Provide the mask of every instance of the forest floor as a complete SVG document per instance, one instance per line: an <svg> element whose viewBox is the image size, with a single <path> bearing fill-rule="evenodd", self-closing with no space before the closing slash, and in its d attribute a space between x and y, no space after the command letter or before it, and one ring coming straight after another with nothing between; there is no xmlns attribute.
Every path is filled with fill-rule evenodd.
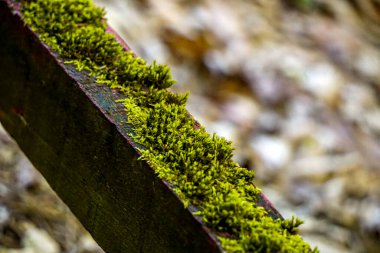
<svg viewBox="0 0 380 253"><path fill-rule="evenodd" d="M256 172L256 182L284 216L288 218L294 215L305 220L301 230L302 235L311 245L319 247L322 253L375 253L380 252L380 150L380 2L376 0L321 0L229 1L213 0L191 1L169 1L95 0L98 5L105 6L109 22L137 54L151 62L155 59L170 66L174 77L179 82L172 88L176 92L191 91L188 109L209 132L215 132L232 141L235 149L235 161ZM54 253L63 252L94 253L102 251L54 194L4 130L0 130L0 253Z"/></svg>

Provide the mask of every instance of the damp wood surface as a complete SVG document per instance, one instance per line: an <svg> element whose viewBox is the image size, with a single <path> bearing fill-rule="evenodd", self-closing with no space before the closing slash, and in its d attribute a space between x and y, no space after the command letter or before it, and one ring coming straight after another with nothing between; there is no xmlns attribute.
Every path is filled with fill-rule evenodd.
<svg viewBox="0 0 380 253"><path fill-rule="evenodd" d="M85 73L76 71L73 66L67 65L39 39L37 35L24 25L20 15L12 1L0 0L0 121L35 166L43 175L52 187L104 250L111 253L122 252L222 252L215 235L200 222L183 204L173 192L168 184L157 177L145 161L138 160L139 154L135 146L128 136L131 130L126 122L126 116L123 105L115 102L119 97L118 93L103 85L96 84L94 79ZM275 216L280 216L264 197L260 195L259 202Z"/></svg>
<svg viewBox="0 0 380 253"><path fill-rule="evenodd" d="M93 79L69 66L62 63L38 38L29 28L25 27L19 15L15 14L5 1L0 1L0 121L32 162L104 250L110 252L222 252L213 237L191 214L163 181L159 179L145 162L138 160L138 154L127 136L130 131L125 123L125 113L123 107L114 102L118 95L105 86L95 84Z"/></svg>

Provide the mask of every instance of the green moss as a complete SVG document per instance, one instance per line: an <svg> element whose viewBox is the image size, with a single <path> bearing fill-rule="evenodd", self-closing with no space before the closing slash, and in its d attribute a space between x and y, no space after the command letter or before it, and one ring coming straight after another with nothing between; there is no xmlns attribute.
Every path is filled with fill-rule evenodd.
<svg viewBox="0 0 380 253"><path fill-rule="evenodd" d="M164 89L174 84L167 66L154 64L148 66L145 61L124 50L111 34L107 33L104 21L104 11L96 7L88 0L36 0L31 2L25 2L22 10L26 24L32 27L48 45L69 63L74 64L78 70L85 70L97 78L98 82L106 84L125 94L125 99L118 101L124 103L128 119L134 130L133 139L144 147L141 151L141 158L147 161L155 170L159 177L172 184L176 193L180 196L185 205L192 204L200 210L194 214L201 216L204 222L217 233L222 246L229 252L316 252L298 235L297 227L302 223L299 219L285 220L270 218L266 210L255 203L260 190L253 186L254 172L241 167L232 160L232 150L230 142L215 135L210 135L194 121L186 109L187 94L174 94Z"/></svg>

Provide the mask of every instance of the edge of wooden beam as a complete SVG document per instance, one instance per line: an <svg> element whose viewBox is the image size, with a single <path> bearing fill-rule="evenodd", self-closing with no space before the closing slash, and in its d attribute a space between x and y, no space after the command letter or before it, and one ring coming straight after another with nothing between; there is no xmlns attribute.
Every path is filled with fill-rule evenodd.
<svg viewBox="0 0 380 253"><path fill-rule="evenodd" d="M215 235L196 217L188 210L170 188L169 184L159 179L145 161L138 160L139 155L128 135L132 131L126 123L126 116L122 105L115 103L119 96L117 92L103 85L96 84L94 79L83 73L79 72L72 66L64 64L62 60L38 39L37 35L24 25L16 3L8 0L0 0L0 121L32 162L40 171L58 194L106 252L223 252Z"/></svg>

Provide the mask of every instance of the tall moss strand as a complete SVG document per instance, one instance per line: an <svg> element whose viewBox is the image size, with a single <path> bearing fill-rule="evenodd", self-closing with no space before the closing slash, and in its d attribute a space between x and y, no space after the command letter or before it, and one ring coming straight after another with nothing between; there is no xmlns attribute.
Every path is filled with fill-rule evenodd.
<svg viewBox="0 0 380 253"><path fill-rule="evenodd" d="M279 252L283 253L300 252L319 252L312 248L299 236L297 227L303 222L298 219L283 220L271 218L266 210L255 203L260 190L253 186L254 172L241 167L233 161L231 143L223 138L208 134L203 127L199 127L186 109L187 94L175 94L165 89L176 83L170 76L170 70L167 66L154 63L150 66L142 59L134 56L132 52L124 50L112 35L107 32L103 9L95 7L89 0L35 0L24 2L22 10L25 23L38 33L41 39L69 64L74 64L79 71L85 70L89 74L96 77L98 82L119 90L126 97L118 102L123 102L127 113L128 123L132 125L134 132L131 136L135 142L141 144L141 159L145 160L152 166L159 177L173 185L174 190L182 200L185 206L190 204L198 208L197 214L217 234L223 248L228 252Z"/></svg>

